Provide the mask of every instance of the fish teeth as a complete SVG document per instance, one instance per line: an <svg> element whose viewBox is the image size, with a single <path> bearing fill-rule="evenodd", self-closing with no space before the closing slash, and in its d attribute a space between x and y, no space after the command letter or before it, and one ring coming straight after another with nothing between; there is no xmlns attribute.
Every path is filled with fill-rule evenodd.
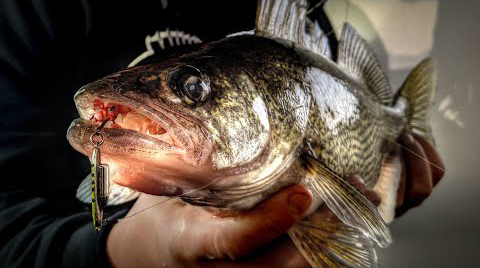
<svg viewBox="0 0 480 268"><path fill-rule="evenodd" d="M117 123L123 123L123 118L124 118L123 114L118 114L117 118L116 119Z"/></svg>

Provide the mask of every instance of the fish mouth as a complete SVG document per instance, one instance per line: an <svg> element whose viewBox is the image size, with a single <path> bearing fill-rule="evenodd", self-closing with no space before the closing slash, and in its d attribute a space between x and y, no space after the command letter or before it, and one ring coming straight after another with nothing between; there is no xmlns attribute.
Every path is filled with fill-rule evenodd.
<svg viewBox="0 0 480 268"><path fill-rule="evenodd" d="M127 137L131 140L135 139L137 142L130 145L123 141L121 145L138 148L140 143L144 143L149 146L140 146L144 149L157 150L167 151L170 153L175 153L180 156L185 154L187 150L188 144L183 144L176 142L172 135L173 130L173 126L168 126L162 121L155 121L151 118L127 105L118 103L118 101L95 98L93 108L87 109L78 109L82 116L78 119L74 121L74 124L78 124L86 130L87 134L92 135L100 126L104 121L108 121L101 130L105 135L105 142L110 143L122 136ZM101 106L100 110L94 106Z"/></svg>
<svg viewBox="0 0 480 268"><path fill-rule="evenodd" d="M202 125L193 119L179 114L172 110L159 104L148 103L147 99L137 100L135 96L121 95L111 91L95 91L89 90L92 86L78 90L74 98L80 118L74 120L67 133L67 138L72 146L78 151L88 156L94 147L89 138L104 121L108 121L101 131L105 134L105 139L102 145L102 153L113 156L129 159L133 158L140 161L158 164L162 163L175 162L185 163L194 166L200 166L208 161L212 151L212 145Z"/></svg>

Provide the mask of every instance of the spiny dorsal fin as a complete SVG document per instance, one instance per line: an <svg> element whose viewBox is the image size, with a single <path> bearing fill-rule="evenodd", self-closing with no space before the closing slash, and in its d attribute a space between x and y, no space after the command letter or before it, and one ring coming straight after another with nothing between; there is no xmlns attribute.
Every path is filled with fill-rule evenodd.
<svg viewBox="0 0 480 268"><path fill-rule="evenodd" d="M311 50L327 57L331 59L331 54L326 35L322 32L317 22L309 23L313 27L308 27L306 14L308 6L308 1L304 0L261 0L258 2L255 34L261 36L274 37L289 40L306 47Z"/></svg>
<svg viewBox="0 0 480 268"><path fill-rule="evenodd" d="M350 24L345 23L343 28L339 46L339 54L338 63L345 71L367 87L374 99L385 105L391 105L393 101L393 94L387 78L381 67L380 63L367 43L356 31Z"/></svg>
<svg viewBox="0 0 480 268"><path fill-rule="evenodd" d="M331 59L332 55L329 44L329 41L327 37L323 32L320 27L317 21L311 22L307 19L306 21L311 23L307 23L307 27L306 34L304 37L303 45L311 50L321 54Z"/></svg>

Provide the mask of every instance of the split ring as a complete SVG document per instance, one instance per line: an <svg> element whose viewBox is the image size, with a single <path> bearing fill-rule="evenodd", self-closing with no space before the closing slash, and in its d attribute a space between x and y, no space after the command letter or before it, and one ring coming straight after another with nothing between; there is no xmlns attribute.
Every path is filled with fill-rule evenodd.
<svg viewBox="0 0 480 268"><path fill-rule="evenodd" d="M97 132L99 131L92 133L90 137L90 139L91 143L95 146L99 146L102 145L105 139L105 134L101 132ZM100 141L94 141L95 136L99 136L100 137Z"/></svg>

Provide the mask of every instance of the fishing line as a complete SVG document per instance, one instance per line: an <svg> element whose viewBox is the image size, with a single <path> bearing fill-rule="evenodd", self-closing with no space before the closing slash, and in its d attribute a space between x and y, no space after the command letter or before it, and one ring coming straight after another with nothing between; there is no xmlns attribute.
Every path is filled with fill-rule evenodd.
<svg viewBox="0 0 480 268"><path fill-rule="evenodd" d="M306 15L308 15L313 12L313 11L319 7L325 2L328 0L322 0L313 7L306 12Z"/></svg>
<svg viewBox="0 0 480 268"><path fill-rule="evenodd" d="M399 143L384 136L384 138L400 146L401 148L406 150L414 155L430 164L440 170L444 172L445 172L445 169L439 166L425 158L413 151Z"/></svg>
<svg viewBox="0 0 480 268"><path fill-rule="evenodd" d="M165 199L147 207L140 210L136 212L131 215L126 216L115 220L116 224L117 223L125 219L130 218L140 213L145 211L158 205L166 202L175 198L187 195L203 189L213 184L223 178L221 177L219 177L211 182L204 185L198 188L192 190L188 192L173 196L167 197L166 198L168 199Z"/></svg>
<svg viewBox="0 0 480 268"><path fill-rule="evenodd" d="M349 1L348 0L344 1L346 2L345 14L344 23L348 22L349 5ZM333 32L334 34L334 29L333 29L325 35L327 36L325 37L329 37ZM342 26L338 27L339 28Z"/></svg>

